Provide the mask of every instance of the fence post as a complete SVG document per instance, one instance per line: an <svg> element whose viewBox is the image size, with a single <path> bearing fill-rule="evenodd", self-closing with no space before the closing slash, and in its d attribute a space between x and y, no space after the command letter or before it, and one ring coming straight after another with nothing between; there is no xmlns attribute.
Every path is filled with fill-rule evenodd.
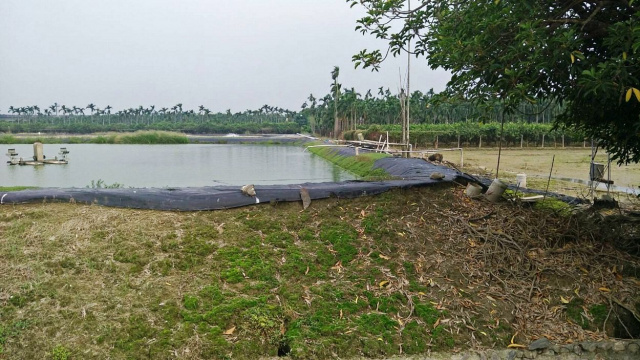
<svg viewBox="0 0 640 360"><path fill-rule="evenodd" d="M521 134L521 146L519 147L523 148L523 134Z"/></svg>
<svg viewBox="0 0 640 360"><path fill-rule="evenodd" d="M562 146L564 149L565 145L565 136L563 133L562 138Z"/></svg>
<svg viewBox="0 0 640 360"><path fill-rule="evenodd" d="M482 146L482 135L479 135L479 146L477 147L481 148Z"/></svg>
<svg viewBox="0 0 640 360"><path fill-rule="evenodd" d="M457 137L458 141L458 146L456 147L460 148L460 136L459 133Z"/></svg>
<svg viewBox="0 0 640 360"><path fill-rule="evenodd" d="M542 137L542 142L541 147L544 148L545 138L545 134L543 134Z"/></svg>

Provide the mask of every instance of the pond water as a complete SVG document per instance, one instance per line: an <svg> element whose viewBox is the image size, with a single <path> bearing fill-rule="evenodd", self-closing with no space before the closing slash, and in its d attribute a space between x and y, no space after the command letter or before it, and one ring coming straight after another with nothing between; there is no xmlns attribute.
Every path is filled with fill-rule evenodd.
<svg viewBox="0 0 640 360"><path fill-rule="evenodd" d="M91 186L92 181L102 180L106 184L119 183L126 187L194 187L223 185L266 184L291 184L309 182L325 182L351 180L355 176L308 152L303 152L303 147L280 145L230 145L206 144L160 145L44 144L44 154L49 159L57 155L60 147L66 147L70 152L68 165L58 165L20 166L3 163L0 167L0 186L75 187ZM33 145L3 145L7 148L15 148L21 158L27 159L33 156Z"/></svg>

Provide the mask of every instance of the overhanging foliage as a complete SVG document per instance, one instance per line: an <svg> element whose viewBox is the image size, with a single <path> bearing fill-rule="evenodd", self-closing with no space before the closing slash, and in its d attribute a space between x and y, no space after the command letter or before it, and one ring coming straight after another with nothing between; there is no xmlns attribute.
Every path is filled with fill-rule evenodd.
<svg viewBox="0 0 640 360"><path fill-rule="evenodd" d="M388 54L398 55L404 52L409 41L413 44L413 55L427 57L432 68L444 68L453 74L447 90L458 96L479 101L501 99L507 111L512 111L523 101L534 103L551 100L564 104L564 113L556 119L556 126L569 126L583 131L612 153L619 163L640 162L640 84L640 2L625 0L612 1L534 0L505 1L495 0L474 1L440 0L414 1L410 11L405 0L347 0L353 6L360 4L366 8L368 14L358 21L357 30L388 41L388 48L385 54L378 50L363 50L352 58L356 65L378 69Z"/></svg>

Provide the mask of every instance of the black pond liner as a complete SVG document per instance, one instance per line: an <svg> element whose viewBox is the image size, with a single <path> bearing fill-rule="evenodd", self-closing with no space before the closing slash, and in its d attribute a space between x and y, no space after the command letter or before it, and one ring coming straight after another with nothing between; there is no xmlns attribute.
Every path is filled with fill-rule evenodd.
<svg viewBox="0 0 640 360"><path fill-rule="evenodd" d="M217 210L253 205L260 203L273 203L287 201L301 201L300 189L306 189L312 200L332 197L349 198L378 194L394 189L404 189L416 187L432 186L441 183L459 183L465 185L469 182L476 182L475 178L445 166L431 163L421 159L389 158L377 159L373 167L383 169L397 180L373 181L355 181L312 183L281 185L255 185L256 197L251 197L243 194L240 186L189 187L181 188L132 188L110 189L75 188L48 188L0 193L0 204L16 204L46 202L73 202L125 208L184 211ZM332 148L342 156L355 156L355 149L347 147ZM444 175L443 180L434 180L429 177L436 171ZM565 197L564 201L576 199ZM491 180L481 179L485 183Z"/></svg>
<svg viewBox="0 0 640 360"><path fill-rule="evenodd" d="M392 189L428 186L440 183L450 183L454 181L467 184L471 178L457 171L444 166L433 164L420 159L384 158L376 161L374 166L385 170L398 180L374 181L357 181L310 183L282 185L255 185L256 197L251 197L243 194L240 186L189 187L183 188L132 188L110 189L75 188L48 188L0 193L0 204L14 204L48 202L73 202L126 208L189 211L227 209L257 204L287 201L301 201L300 189L306 189L311 199L320 199L332 197L349 198L379 194ZM354 155L356 150L349 148L336 148L342 155ZM441 180L431 180L430 175L435 172L439 172L446 176Z"/></svg>

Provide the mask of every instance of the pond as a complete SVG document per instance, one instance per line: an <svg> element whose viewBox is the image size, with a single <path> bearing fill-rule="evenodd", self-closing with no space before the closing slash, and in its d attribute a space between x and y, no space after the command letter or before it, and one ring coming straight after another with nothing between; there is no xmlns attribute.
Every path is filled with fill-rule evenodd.
<svg viewBox="0 0 640 360"><path fill-rule="evenodd" d="M54 165L24 166L3 164L0 168L0 186L73 187L86 187L99 180L107 184L119 183L126 187L195 187L220 185L271 184L292 184L308 182L326 182L352 180L355 176L308 152L304 152L302 147L287 145L233 145L207 144L161 145L44 144L44 154L49 159L57 155L60 147L66 147L70 152L68 165ZM33 157L33 145L3 145L7 148L15 148L21 158L27 159Z"/></svg>

